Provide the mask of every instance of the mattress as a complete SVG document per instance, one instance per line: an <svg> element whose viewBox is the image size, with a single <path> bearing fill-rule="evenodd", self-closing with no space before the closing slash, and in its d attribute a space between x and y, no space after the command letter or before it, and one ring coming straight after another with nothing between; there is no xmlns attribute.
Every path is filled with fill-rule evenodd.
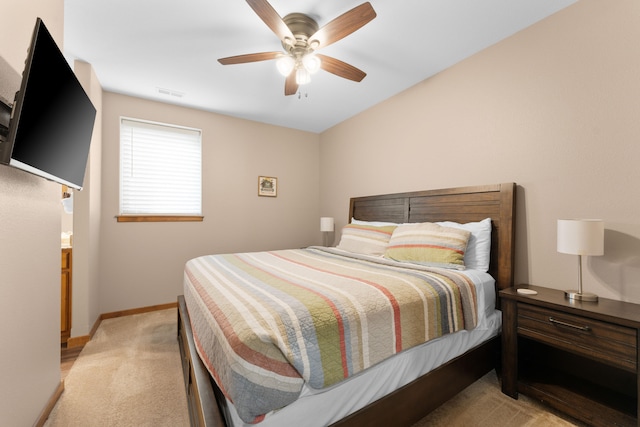
<svg viewBox="0 0 640 427"><path fill-rule="evenodd" d="M321 411L337 420L453 358L496 334L500 327L500 315L493 310L495 303L494 281L488 274L473 270L458 271L410 266L377 258L357 256L326 248L313 248L305 250L276 251L265 253L218 255L192 259L185 268L185 297L199 355L227 397L234 397L243 407L230 405L235 425L258 422L262 425L293 424L297 410L307 424L310 412L303 405L309 400L311 408L331 404L331 411ZM370 372L385 385L363 383ZM423 347L434 354L427 356L418 353ZM333 420L317 418L319 425L325 425ZM356 306L356 311L344 310L351 305Z"/></svg>
<svg viewBox="0 0 640 427"><path fill-rule="evenodd" d="M425 343L407 350L329 388L321 390L304 387L299 399L281 410L272 412L259 424L247 424L240 419L233 404L227 400L230 418L230 427L248 427L252 425L260 427L277 427L299 425L307 427L320 427L327 426L347 416L459 356L498 335L501 331L502 313L495 309L495 280L487 273L475 270L467 270L463 273L468 275L477 286L479 311L481 318L477 327L470 331L461 331Z"/></svg>

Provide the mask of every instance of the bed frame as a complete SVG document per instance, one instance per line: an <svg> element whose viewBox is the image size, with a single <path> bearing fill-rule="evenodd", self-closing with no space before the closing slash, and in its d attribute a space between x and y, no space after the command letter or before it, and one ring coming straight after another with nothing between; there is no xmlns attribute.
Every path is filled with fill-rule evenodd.
<svg viewBox="0 0 640 427"><path fill-rule="evenodd" d="M490 272L496 280L497 291L512 286L514 274L515 183L455 188L351 198L349 210L349 219L401 222L431 222L448 220L463 223L477 221L490 217L493 225ZM409 426L416 422L497 366L499 358L499 341L497 337L456 358L332 425L335 426L371 426L380 425ZM197 355L184 298L178 296L178 334L191 422L192 426L226 427L227 407L224 397Z"/></svg>

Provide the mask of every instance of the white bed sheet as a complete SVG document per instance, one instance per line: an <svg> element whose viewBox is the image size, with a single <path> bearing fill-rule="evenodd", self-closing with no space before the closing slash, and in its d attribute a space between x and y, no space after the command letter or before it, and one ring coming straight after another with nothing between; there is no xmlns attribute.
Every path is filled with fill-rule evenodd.
<svg viewBox="0 0 640 427"><path fill-rule="evenodd" d="M233 427L275 427L304 425L306 427L320 427L329 425L364 407L460 355L493 337L498 335L501 329L502 313L495 309L495 280L487 273L475 270L466 270L462 272L470 277L477 287L479 325L471 331L464 330L439 338L409 349L330 387L319 390L304 387L298 400L283 409L269 414L260 424L246 424L239 417L232 403L227 401Z"/></svg>

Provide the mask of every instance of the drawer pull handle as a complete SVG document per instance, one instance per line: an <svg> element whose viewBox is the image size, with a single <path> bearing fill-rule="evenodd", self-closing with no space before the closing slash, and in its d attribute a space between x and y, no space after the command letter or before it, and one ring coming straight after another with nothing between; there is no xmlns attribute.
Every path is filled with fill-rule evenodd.
<svg viewBox="0 0 640 427"><path fill-rule="evenodd" d="M589 331L591 327L587 326L580 326L561 321L557 320L552 317L549 317L549 321L552 323L559 325L568 327L576 329L583 331Z"/></svg>

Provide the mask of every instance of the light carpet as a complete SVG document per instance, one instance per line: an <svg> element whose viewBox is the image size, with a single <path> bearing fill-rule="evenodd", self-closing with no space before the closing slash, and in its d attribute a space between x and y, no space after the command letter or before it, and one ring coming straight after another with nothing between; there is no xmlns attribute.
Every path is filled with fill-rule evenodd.
<svg viewBox="0 0 640 427"><path fill-rule="evenodd" d="M46 423L47 427L104 426L163 426L180 427L189 425L188 412L177 337L177 317L176 308L105 320L101 324L92 340L84 347L65 380L65 390ZM467 426L508 427L576 426L571 421L551 412L536 402L523 396L516 401L501 393L499 382L493 370L412 427L436 426L459 427Z"/></svg>
<svg viewBox="0 0 640 427"><path fill-rule="evenodd" d="M556 412L521 394L518 400L514 400L501 392L501 386L494 369L417 423L412 427L428 427L435 426L458 427L555 427L585 426L572 418Z"/></svg>
<svg viewBox="0 0 640 427"><path fill-rule="evenodd" d="M169 309L111 319L102 321L92 340L87 343L65 379L65 390L52 411L45 425L50 427L59 426L69 427L80 426L189 426L187 404L177 337L177 309Z"/></svg>

